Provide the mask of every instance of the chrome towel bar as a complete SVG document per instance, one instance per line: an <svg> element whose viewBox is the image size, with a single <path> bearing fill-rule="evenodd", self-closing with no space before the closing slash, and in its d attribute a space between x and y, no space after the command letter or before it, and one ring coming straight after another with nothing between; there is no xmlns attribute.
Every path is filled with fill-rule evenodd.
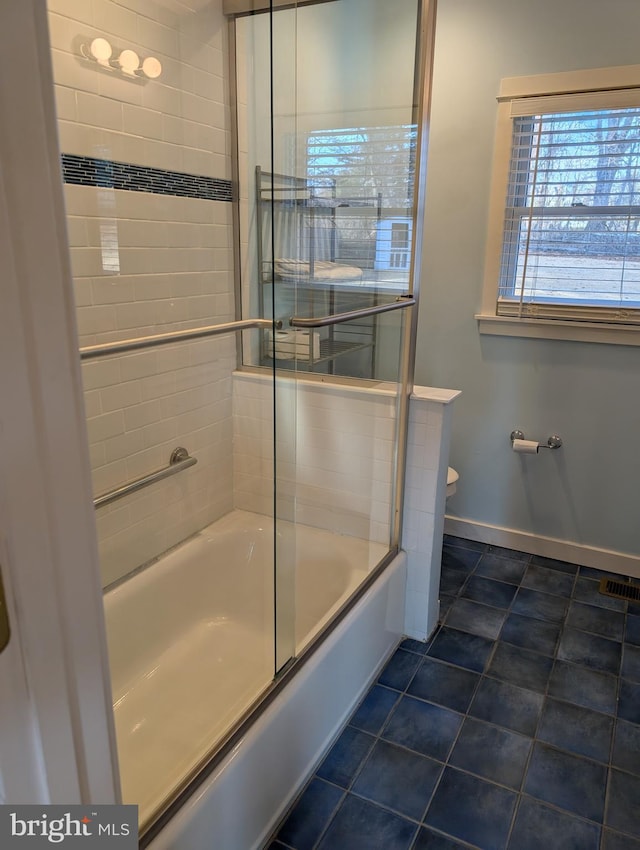
<svg viewBox="0 0 640 850"><path fill-rule="evenodd" d="M126 340L83 347L79 349L81 360L88 360L106 356L155 347L173 343L198 339L255 328L278 329L282 328L282 322L268 319L247 319L182 331L177 331Z"/></svg>
<svg viewBox="0 0 640 850"><path fill-rule="evenodd" d="M376 305L372 307L316 318L290 317L289 322L290 326L302 328L313 328L329 326L365 317L376 314L409 307L414 306L416 302L412 295L404 295L399 297L393 302Z"/></svg>
<svg viewBox="0 0 640 850"><path fill-rule="evenodd" d="M169 465L120 487L96 497L93 501L95 509L111 503L116 500L173 475L197 463L197 459L189 455L188 451L182 447L176 447L170 456Z"/></svg>

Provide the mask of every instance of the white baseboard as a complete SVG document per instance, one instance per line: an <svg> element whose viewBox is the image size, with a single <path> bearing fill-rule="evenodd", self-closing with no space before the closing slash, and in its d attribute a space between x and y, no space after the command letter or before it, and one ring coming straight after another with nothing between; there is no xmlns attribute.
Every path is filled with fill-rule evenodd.
<svg viewBox="0 0 640 850"><path fill-rule="evenodd" d="M640 578L640 556L613 550L609 550L554 538L538 536L527 532L477 522L472 520L446 515L444 531L447 534L529 553L636 578Z"/></svg>

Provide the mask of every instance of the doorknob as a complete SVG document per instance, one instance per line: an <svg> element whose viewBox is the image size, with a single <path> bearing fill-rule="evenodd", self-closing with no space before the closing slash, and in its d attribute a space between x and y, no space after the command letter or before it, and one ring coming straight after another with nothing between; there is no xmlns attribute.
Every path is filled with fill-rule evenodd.
<svg viewBox="0 0 640 850"><path fill-rule="evenodd" d="M7 606L1 572L0 570L0 653L2 653L8 644L10 639L10 629Z"/></svg>

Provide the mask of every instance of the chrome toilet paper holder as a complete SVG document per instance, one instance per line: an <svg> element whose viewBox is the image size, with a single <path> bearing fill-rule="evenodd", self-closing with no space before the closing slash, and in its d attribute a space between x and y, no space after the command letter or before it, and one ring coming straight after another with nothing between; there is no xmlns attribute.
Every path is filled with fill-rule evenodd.
<svg viewBox="0 0 640 850"><path fill-rule="evenodd" d="M546 444L540 443L538 448L558 449L564 444L561 437L557 435L552 435L548 437ZM526 439L524 434L521 430L517 429L511 432L510 437L511 442L517 439L522 440Z"/></svg>

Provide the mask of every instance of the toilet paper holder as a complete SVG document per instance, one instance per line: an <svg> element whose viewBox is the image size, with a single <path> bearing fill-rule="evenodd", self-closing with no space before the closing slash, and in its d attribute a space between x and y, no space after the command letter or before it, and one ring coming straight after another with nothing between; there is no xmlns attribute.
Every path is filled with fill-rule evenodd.
<svg viewBox="0 0 640 850"><path fill-rule="evenodd" d="M557 435L552 435L548 437L546 444L540 443L538 448L559 449L563 444L562 438ZM517 429L511 432L510 437L511 442L517 439L520 440L525 440L525 435L521 430Z"/></svg>

